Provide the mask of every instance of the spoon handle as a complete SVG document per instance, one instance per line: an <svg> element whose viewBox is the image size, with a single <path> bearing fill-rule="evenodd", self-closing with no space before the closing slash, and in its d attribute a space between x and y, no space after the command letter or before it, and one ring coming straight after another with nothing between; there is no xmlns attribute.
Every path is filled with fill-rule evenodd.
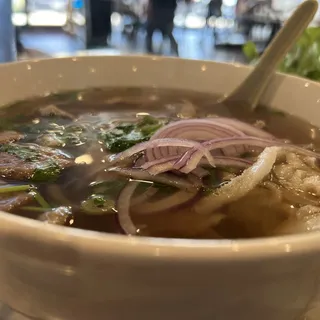
<svg viewBox="0 0 320 320"><path fill-rule="evenodd" d="M244 102L253 109L255 108L259 101L261 95L270 81L277 67L285 57L287 53L293 46L303 33L313 19L318 9L318 1L314 0L305 0L295 11L278 33L259 60L257 64L251 73L247 78L231 95L226 98L227 101L239 101Z"/></svg>

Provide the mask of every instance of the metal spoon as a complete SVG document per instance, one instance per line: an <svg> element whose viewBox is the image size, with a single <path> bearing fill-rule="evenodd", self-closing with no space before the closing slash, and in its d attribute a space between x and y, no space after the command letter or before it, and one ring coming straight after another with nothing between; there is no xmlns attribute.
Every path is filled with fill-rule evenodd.
<svg viewBox="0 0 320 320"><path fill-rule="evenodd" d="M211 111L215 110L216 112L219 107L223 110L227 107L228 111L232 113L232 109L242 107L253 110L257 105L261 96L269 83L280 62L284 59L286 55L297 41L313 19L318 9L318 0L305 0L295 11L278 33L277 35L268 47L251 73L233 92L226 97L223 98L211 107Z"/></svg>

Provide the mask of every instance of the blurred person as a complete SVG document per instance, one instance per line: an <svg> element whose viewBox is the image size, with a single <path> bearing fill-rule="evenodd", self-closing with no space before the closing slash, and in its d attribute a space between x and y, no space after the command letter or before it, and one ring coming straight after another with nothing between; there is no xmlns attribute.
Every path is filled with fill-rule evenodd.
<svg viewBox="0 0 320 320"><path fill-rule="evenodd" d="M177 55L179 55L178 50L178 45L175 39L173 34L174 24L174 19L175 13L177 6L177 0L149 0L147 7L147 32L146 45L148 53L153 53L152 38L155 31L158 30L162 33L163 38L169 37L170 42L172 51Z"/></svg>
<svg viewBox="0 0 320 320"><path fill-rule="evenodd" d="M237 16L241 16L247 12L251 6L251 4L250 6L251 0L238 0L236 4L236 14Z"/></svg>
<svg viewBox="0 0 320 320"><path fill-rule="evenodd" d="M20 28L16 26L15 29L15 33L16 49L18 54L20 54L24 52L24 47L21 41L21 35L20 31L21 32Z"/></svg>
<svg viewBox="0 0 320 320"><path fill-rule="evenodd" d="M124 24L122 32L125 35L131 40L135 39L139 29L142 24L143 12L143 8L145 4L140 0L135 0L131 2L128 3L124 1L119 0L120 2L118 6L119 6L117 11L123 16L129 18L129 22Z"/></svg>
<svg viewBox="0 0 320 320"><path fill-rule="evenodd" d="M17 58L20 60L37 59L47 58L51 57L50 55L42 51L36 50L38 49L27 48L24 46L21 40L21 30L19 27L15 27L15 41L17 54Z"/></svg>
<svg viewBox="0 0 320 320"><path fill-rule="evenodd" d="M211 0L208 5L208 14L210 18L212 16L217 17L221 17L222 15L222 10L223 0Z"/></svg>
<svg viewBox="0 0 320 320"><path fill-rule="evenodd" d="M108 41L110 38L112 31L111 17L113 8L113 0L89 0L90 7L91 33L91 38L88 44L88 47L93 47L104 46L108 45Z"/></svg>

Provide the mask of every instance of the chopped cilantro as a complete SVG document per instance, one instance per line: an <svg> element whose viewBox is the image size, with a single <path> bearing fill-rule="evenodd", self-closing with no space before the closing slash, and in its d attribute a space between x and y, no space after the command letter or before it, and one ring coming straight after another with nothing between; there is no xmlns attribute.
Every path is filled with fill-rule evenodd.
<svg viewBox="0 0 320 320"><path fill-rule="evenodd" d="M83 144L88 141L88 136L86 131L85 131L83 127L74 125L65 128L65 129L60 136L60 140L64 141L65 145L79 145Z"/></svg>
<svg viewBox="0 0 320 320"><path fill-rule="evenodd" d="M88 140L88 136L87 132L83 127L76 125L72 125L65 127L51 124L49 129L45 130L43 134L38 137L37 142L42 145L50 147L64 147L77 146L85 144Z"/></svg>
<svg viewBox="0 0 320 320"><path fill-rule="evenodd" d="M137 127L142 128L145 126L153 125L157 125L159 124L159 120L151 116L147 115L140 119L137 125Z"/></svg>
<svg viewBox="0 0 320 320"><path fill-rule="evenodd" d="M29 179L35 182L42 182L53 181L57 179L61 172L61 168L52 158L44 159L42 158L41 151L33 148L27 145L20 145L12 143L0 145L0 152L4 152L12 155L26 162L33 163L36 168L32 175Z"/></svg>
<svg viewBox="0 0 320 320"><path fill-rule="evenodd" d="M4 144L0 146L0 152L4 152L15 156L25 161L32 162L38 161L41 156L37 151L27 146L19 145L12 143L10 144Z"/></svg>
<svg viewBox="0 0 320 320"><path fill-rule="evenodd" d="M70 120L56 116L54 117L46 118L42 117L37 123L33 123L30 118L30 122L19 123L15 123L12 128L13 130L28 134L44 134L50 132L56 132L60 130L70 123Z"/></svg>
<svg viewBox="0 0 320 320"><path fill-rule="evenodd" d="M133 124L120 124L115 128L114 133L116 135L122 135L123 133L128 134L132 132L135 128L135 125ZM118 133L117 131L118 129Z"/></svg>
<svg viewBox="0 0 320 320"><path fill-rule="evenodd" d="M112 137L112 135L107 134L105 137L105 144L107 149L112 152L120 152L125 150L133 146L138 143L143 142L148 140L149 139L145 137L139 132L132 131L130 134L125 134L121 136L117 137Z"/></svg>
<svg viewBox="0 0 320 320"><path fill-rule="evenodd" d="M140 129L142 134L146 137L149 137L150 138L156 131L162 127L162 124L160 123L161 124L157 123L159 124L147 125L146 125Z"/></svg>
<svg viewBox="0 0 320 320"><path fill-rule="evenodd" d="M99 140L103 142L107 150L115 153L123 151L139 143L149 140L154 133L164 125L163 121L150 116L146 116L141 119L135 124L131 123L122 123L114 127L113 129L105 131L101 131L98 136Z"/></svg>
<svg viewBox="0 0 320 320"><path fill-rule="evenodd" d="M52 182L56 180L59 176L61 173L61 169L59 165L52 161L47 161L35 170L30 180L34 182Z"/></svg>
<svg viewBox="0 0 320 320"><path fill-rule="evenodd" d="M109 199L103 195L97 194L93 194L86 200L81 203L81 208L85 213L95 215L101 215L105 214L114 213L115 202L114 201Z"/></svg>

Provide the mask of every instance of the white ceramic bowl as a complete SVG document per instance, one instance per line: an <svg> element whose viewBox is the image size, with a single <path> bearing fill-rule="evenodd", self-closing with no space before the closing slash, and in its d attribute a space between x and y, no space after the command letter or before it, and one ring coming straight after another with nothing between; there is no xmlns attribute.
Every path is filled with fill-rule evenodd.
<svg viewBox="0 0 320 320"><path fill-rule="evenodd" d="M305 234L288 237L241 241L196 241L126 237L50 226L34 221L0 212L0 300L21 312L38 319L89 320L277 320L300 320L318 298L318 279L320 275L320 237L318 233ZM44 60L32 62L24 62L0 66L0 105L20 99L53 91L103 86L151 86L163 88L189 89L221 95L231 91L249 72L249 68L243 66L210 62L132 56L128 57L92 57ZM262 103L297 115L320 126L320 85L293 77L276 74Z"/></svg>

